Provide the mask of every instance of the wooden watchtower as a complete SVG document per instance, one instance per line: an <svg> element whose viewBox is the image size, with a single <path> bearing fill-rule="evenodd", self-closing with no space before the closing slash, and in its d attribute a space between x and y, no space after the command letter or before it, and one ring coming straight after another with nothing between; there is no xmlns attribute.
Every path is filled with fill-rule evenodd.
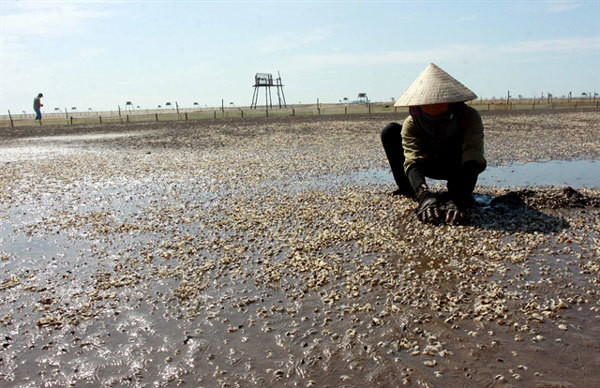
<svg viewBox="0 0 600 388"><path fill-rule="evenodd" d="M283 90L283 85L278 71L278 77L273 83L273 77L271 73L256 73L255 76L254 91L252 99L251 108L256 109L257 107L258 100L260 88L265 88L265 107L269 107L272 109L271 87L276 87L279 108L287 107Z"/></svg>

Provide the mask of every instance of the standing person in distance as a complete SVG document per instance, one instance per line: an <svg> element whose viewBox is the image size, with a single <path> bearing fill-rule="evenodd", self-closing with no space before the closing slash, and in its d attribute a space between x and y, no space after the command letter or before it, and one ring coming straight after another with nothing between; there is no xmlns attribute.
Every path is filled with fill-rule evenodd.
<svg viewBox="0 0 600 388"><path fill-rule="evenodd" d="M44 94L40 93L34 98L33 107L33 108L36 114L35 120L40 120L41 122L42 117L41 112L41 108L43 105L41 102L41 97L42 99L43 95Z"/></svg>
<svg viewBox="0 0 600 388"><path fill-rule="evenodd" d="M487 167L484 156L483 125L479 113L474 109L466 105L465 101L477 98L474 93L432 62L399 98L394 106L409 106L409 114L402 125L394 122L387 125L381 132L382 143L398 188L393 194L400 194L416 199L418 203L417 218L425 223L436 223L443 221L449 224L460 224L466 222L468 208L474 203L472 194L479 174ZM440 196L430 191L426 182L426 178L447 180L449 201L441 201Z"/></svg>

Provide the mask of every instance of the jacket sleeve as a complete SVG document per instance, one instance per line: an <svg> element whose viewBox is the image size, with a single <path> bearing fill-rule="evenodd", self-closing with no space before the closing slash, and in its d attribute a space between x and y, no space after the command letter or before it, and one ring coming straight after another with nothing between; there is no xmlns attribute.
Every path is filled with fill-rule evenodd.
<svg viewBox="0 0 600 388"><path fill-rule="evenodd" d="M475 109L468 107L467 110L465 120L465 133L464 142L462 146L462 164L472 161L475 161L480 168L480 172L486 168L487 163L484 157L484 137L482 120L480 115Z"/></svg>
<svg viewBox="0 0 600 388"><path fill-rule="evenodd" d="M418 135L417 128L411 115L409 116L403 122L401 134L403 151L405 159L403 168L406 174L411 166L420 162L424 159L424 155L421 141Z"/></svg>

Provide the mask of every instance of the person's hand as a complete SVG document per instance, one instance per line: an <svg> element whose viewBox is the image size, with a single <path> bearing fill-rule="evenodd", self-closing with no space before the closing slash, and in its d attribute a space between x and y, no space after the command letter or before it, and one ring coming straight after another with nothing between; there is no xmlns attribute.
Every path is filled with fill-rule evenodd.
<svg viewBox="0 0 600 388"><path fill-rule="evenodd" d="M456 225L463 224L467 219L467 213L463 210L459 209L453 201L449 201L447 205L446 212L445 222L450 225Z"/></svg>
<svg viewBox="0 0 600 388"><path fill-rule="evenodd" d="M421 221L425 223L436 223L440 220L441 214L438 200L434 194L428 191L424 191L419 197L419 206L417 212L417 218Z"/></svg>

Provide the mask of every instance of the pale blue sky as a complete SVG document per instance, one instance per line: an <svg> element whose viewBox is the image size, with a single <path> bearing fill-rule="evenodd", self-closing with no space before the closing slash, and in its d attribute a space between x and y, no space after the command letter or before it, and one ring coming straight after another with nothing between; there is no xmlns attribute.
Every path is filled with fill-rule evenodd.
<svg viewBox="0 0 600 388"><path fill-rule="evenodd" d="M259 72L281 73L287 103L337 102L344 97L354 100L359 92L366 92L371 100L386 101L398 97L431 61L471 88L480 98L505 96L508 89L513 96L531 96L549 92L556 95L600 92L600 1L286 1L1 1L0 113L32 111L32 99L39 91L44 93L44 111L75 106L80 110L112 110L129 100L143 108L152 108L169 101L189 108L197 101L201 106L220 106L221 98L238 106L249 105L252 99L254 74Z"/></svg>

